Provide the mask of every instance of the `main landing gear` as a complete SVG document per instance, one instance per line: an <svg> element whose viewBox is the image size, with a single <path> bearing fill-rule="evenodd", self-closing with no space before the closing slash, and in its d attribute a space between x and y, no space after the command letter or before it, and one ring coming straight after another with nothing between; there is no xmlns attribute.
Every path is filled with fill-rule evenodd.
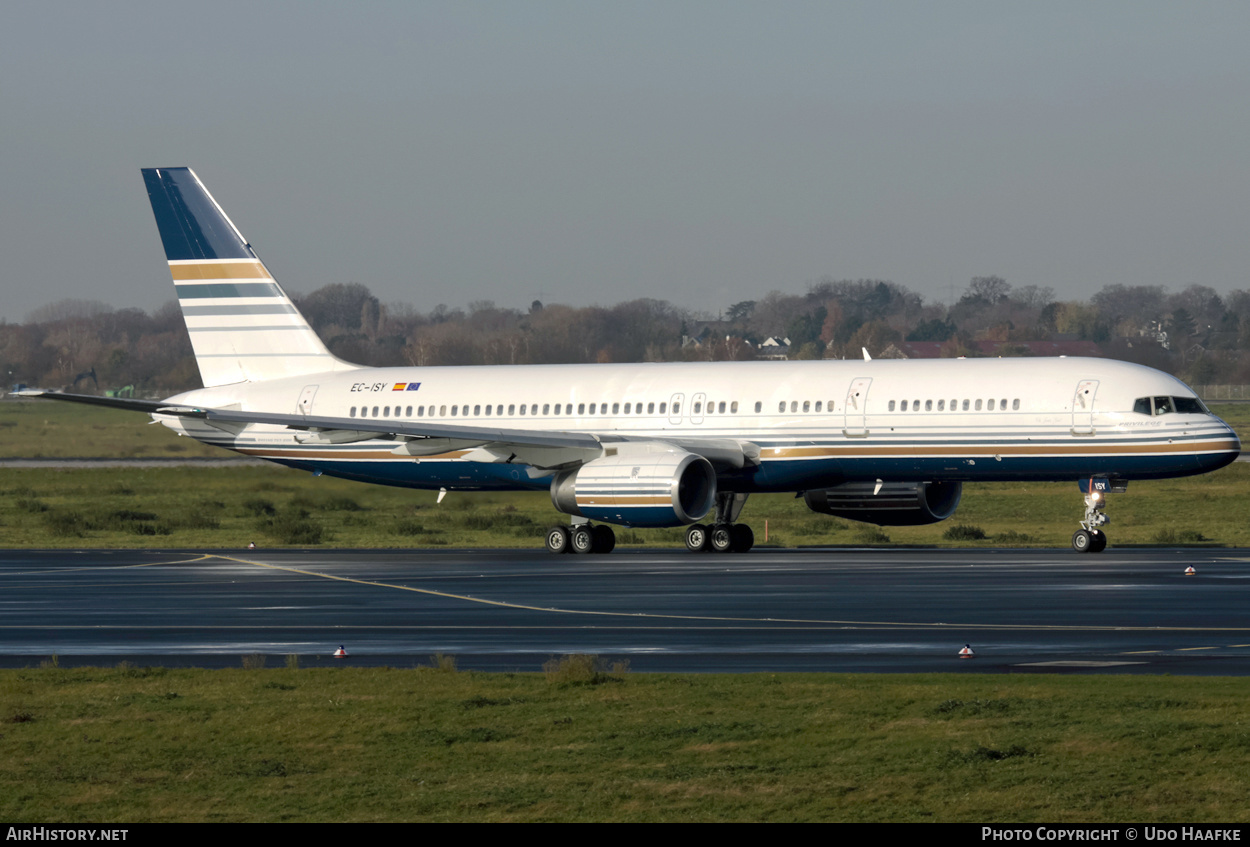
<svg viewBox="0 0 1250 847"><path fill-rule="evenodd" d="M748 525L733 523L739 516L747 498L747 494L721 492L716 495L716 504L714 522L710 527L702 524L695 524L688 527L686 533L686 548L692 551L711 551L719 553L746 552L754 546L754 533Z"/></svg>
<svg viewBox="0 0 1250 847"><path fill-rule="evenodd" d="M584 523L571 526L556 525L550 528L546 535L546 546L548 551L553 553L604 554L609 553L614 549L616 541L614 532L611 527L603 524L593 525Z"/></svg>
<svg viewBox="0 0 1250 847"><path fill-rule="evenodd" d="M1099 528L1109 523L1109 518L1105 513L1107 492L1112 490L1108 480L1092 479L1081 483L1082 490L1086 492L1084 499L1086 509L1084 519L1080 522L1081 528L1073 534L1071 543L1074 550L1081 553L1095 553L1103 551L1107 545L1107 535Z"/></svg>

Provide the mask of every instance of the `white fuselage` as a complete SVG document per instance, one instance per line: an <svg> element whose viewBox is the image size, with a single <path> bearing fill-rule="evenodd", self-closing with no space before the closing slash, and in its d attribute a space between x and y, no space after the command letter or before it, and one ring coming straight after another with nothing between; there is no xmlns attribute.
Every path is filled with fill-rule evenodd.
<svg viewBox="0 0 1250 847"><path fill-rule="evenodd" d="M1193 392L1177 379L1150 368L1112 360L1075 358L970 359L519 366L360 369L208 388L171 398L170 403L368 421L386 420L545 432L573 432L633 441L729 440L751 444L758 461L718 474L723 491L801 490L859 480L1072 480L1095 475L1135 480L1200 474L1233 461L1241 447L1226 423L1204 411L1140 412L1142 398L1194 398ZM402 441L376 437L344 444L302 443L285 427L254 424L229 430L193 420L161 417L167 425L206 442L289 465L355 479L422 488L545 489L550 479L514 464L465 460L467 449L417 457L395 454Z"/></svg>

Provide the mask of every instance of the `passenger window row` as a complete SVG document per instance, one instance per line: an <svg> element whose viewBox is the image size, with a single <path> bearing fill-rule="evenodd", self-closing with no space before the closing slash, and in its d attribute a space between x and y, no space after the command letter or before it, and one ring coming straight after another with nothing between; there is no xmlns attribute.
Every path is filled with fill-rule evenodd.
<svg viewBox="0 0 1250 847"><path fill-rule="evenodd" d="M505 405L453 405L432 406L351 406L349 412L350 417L372 418L477 417L500 417L505 416ZM624 403L576 403L576 416L668 415L669 404L665 402L628 402ZM507 404L506 416L574 416L574 404ZM692 403L691 415L739 414L739 401L700 401ZM789 413L809 412L835 411L835 402L814 401L801 401L780 401L778 412L785 413L789 407ZM672 403L672 415L681 415L681 402ZM763 401L755 401L754 408L755 413L762 413Z"/></svg>
<svg viewBox="0 0 1250 847"><path fill-rule="evenodd" d="M1008 399L996 400L992 398L987 400L953 399L949 400L949 411L1007 411L1008 407ZM897 406L897 411L921 411L923 401L923 410L927 412L934 411L948 411L946 399L933 400L929 399L922 401L917 399L910 401L906 400L898 401ZM1014 398L1011 402L1011 410L1017 412L1020 408L1020 400ZM896 400L890 400L888 404L888 411L892 412L896 411Z"/></svg>

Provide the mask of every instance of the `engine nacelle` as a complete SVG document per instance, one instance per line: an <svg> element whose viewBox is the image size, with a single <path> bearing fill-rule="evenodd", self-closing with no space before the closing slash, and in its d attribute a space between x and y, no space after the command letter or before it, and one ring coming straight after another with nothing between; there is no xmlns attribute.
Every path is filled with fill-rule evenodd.
<svg viewBox="0 0 1250 847"><path fill-rule="evenodd" d="M915 526L936 523L949 518L955 511L961 499L962 483L956 482L883 483L878 493L873 493L877 482L853 482L822 490L810 490L804 493L805 502L813 511L858 521L887 526Z"/></svg>
<svg viewBox="0 0 1250 847"><path fill-rule="evenodd" d="M650 451L608 456L589 462L576 469L558 474L552 482L551 495L555 508L564 513L621 525L647 527L669 527L691 524L702 518L713 507L716 491L716 475L710 462L705 457L681 451Z"/></svg>

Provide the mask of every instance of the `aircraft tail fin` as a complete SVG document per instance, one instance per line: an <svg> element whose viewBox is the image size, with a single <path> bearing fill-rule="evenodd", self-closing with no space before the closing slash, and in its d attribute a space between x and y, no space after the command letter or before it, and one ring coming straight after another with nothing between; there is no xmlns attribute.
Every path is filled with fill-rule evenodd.
<svg viewBox="0 0 1250 847"><path fill-rule="evenodd" d="M242 235L190 168L150 168L142 171L179 301L205 387L348 369L352 367L331 354L271 275Z"/></svg>

